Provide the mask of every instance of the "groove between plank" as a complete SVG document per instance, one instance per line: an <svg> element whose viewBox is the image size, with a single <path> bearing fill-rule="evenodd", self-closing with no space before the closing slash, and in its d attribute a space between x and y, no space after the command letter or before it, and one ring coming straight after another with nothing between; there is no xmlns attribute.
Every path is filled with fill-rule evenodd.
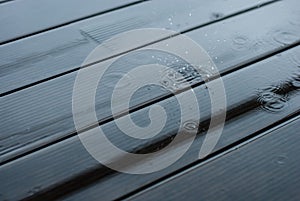
<svg viewBox="0 0 300 201"><path fill-rule="evenodd" d="M36 149L34 148L36 145L32 146L28 146L28 149L23 149L24 147L20 149L16 149L16 152L10 152L7 158L5 158L9 160L3 160L3 164L6 161L12 161L11 158L16 159L19 157L16 155L23 156L27 154L25 153L32 153L32 150L37 150L41 149L39 147L43 148L47 146L63 140L67 139L72 136L76 135L77 134L71 131L70 133L65 133L67 134L58 137L57 140L52 138L50 142L44 142L38 145ZM256 62L261 61L269 56L276 55L274 54L280 53L299 44L300 43L296 43L289 46L282 46L278 48L277 48L270 53L271 52L265 52L267 53L260 55L263 57L256 56L247 61L245 61L240 64L228 69L232 72L234 72L234 68L239 68L241 64L241 68L246 67L246 66ZM165 100L167 98L171 96L169 95L165 96L155 97L155 100L149 100L145 102L143 102L143 106L139 105L132 107L130 111L133 112L137 111L141 109L159 101ZM102 125L113 120L110 115L106 117L101 119L100 119L98 123L95 124L90 127L87 128L90 129L98 125ZM222 74L223 76L228 74L225 69ZM194 87L201 85L201 83L195 84Z"/></svg>
<svg viewBox="0 0 300 201"><path fill-rule="evenodd" d="M0 46L3 45L27 38L36 35L49 31L63 27L80 21L84 20L100 15L111 12L121 9L131 6L139 4L151 0L141 0L135 2L129 3L125 5L119 6L103 11L93 14L77 19L57 25L38 31L18 37L0 42Z"/></svg>
<svg viewBox="0 0 300 201"><path fill-rule="evenodd" d="M246 110L240 114L233 115L229 118L232 119L231 129L227 130L226 137L222 139L223 143L218 148L225 147L254 133L260 132L267 127L276 125L276 122L280 121L284 118L287 118L299 113L299 93L295 87L291 86L291 77L295 71L298 72L296 66L289 66L289 55L295 50L290 50L279 57L276 56L270 60L254 64L256 65L243 71L235 72L235 75L231 74L224 78L226 84L226 89L231 91L229 96L231 109L229 111L237 110L237 108L242 107ZM80 152L80 145L77 144L75 136L74 138L47 148L39 153L33 153L33 155L25 157L4 166L0 170L3 176L11 174L19 168L32 165L34 161L39 162L39 167L34 167L41 171L38 177L35 172L35 179L42 180L39 182L34 182L34 185L42 185L45 189L28 199L47 200L47 196L64 196L77 190L83 186L90 185L99 180L114 173L94 162L91 165L89 159L83 158L78 155L83 153L77 153L75 158L80 164L75 165L71 172L63 172L69 167L67 166L69 158L71 161L74 153L70 150L76 150ZM279 94L288 94L290 106L276 114L267 112L261 109L255 110L251 107L240 106L240 102L248 102L240 100L249 100L250 95L258 89L263 89L273 84L270 80L272 78L278 80L278 87L282 81L286 81L286 85L291 87L282 86L282 90L273 91ZM273 72L267 77L267 83L261 84L265 79L261 78L255 81L249 89L247 84L241 90L239 100L235 98L236 91L230 87L236 84L236 79L241 79L246 82L246 77L254 72L259 73L263 71L269 72L272 68L280 72L279 69L290 73L287 75L280 74ZM43 178L47 173L45 168L63 175L58 176L62 181L54 180L58 183L46 189L43 182L50 186L52 182L52 178L47 178L47 182ZM253 128L253 133L252 130L239 135L237 128L232 128L232 124L248 126L250 122L257 127ZM61 161L56 163L51 162L51 167L49 167L42 161L47 160L51 157L56 161ZM128 181L131 185L130 181L125 179L120 176L126 176L119 173L116 177L121 177L119 181ZM112 123L107 125L113 135L114 133ZM146 179L146 183L151 180L145 175L138 179ZM204 104L210 101L203 100L202 105L202 109L208 107ZM27 186L31 181L23 178ZM56 170L57 165L66 169ZM209 109L205 109L204 114L210 113ZM195 159L191 153L189 161ZM204 93L201 86L197 91ZM97 190L97 193L106 192L102 190ZM165 105L169 105L170 102L165 101ZM248 77L248 83L253 79ZM126 145L131 146L128 142L124 142ZM232 139L228 141L227 138L230 138L230 134ZM173 122L170 122L172 127L174 126ZM123 143L124 139L118 139ZM184 162L185 166L190 162ZM254 104L255 107L259 107L259 105ZM39 159L38 155L44 157ZM257 121L259 122L252 122L253 119ZM25 175L25 177L30 177L30 175ZM127 185L125 189L130 189ZM110 187L114 186L111 182ZM298 52L300 50L298 46L297 48ZM172 110L176 111L176 107ZM202 135L197 139L201 139ZM46 167L43 168L43 163ZM110 195L115 197L115 194ZM245 111L250 110L249 113ZM257 120L258 117L262 119ZM144 119L138 118L142 121ZM57 157L63 158L61 160ZM34 186L28 185L33 188ZM142 115L142 113L137 114Z"/></svg>
<svg viewBox="0 0 300 201"><path fill-rule="evenodd" d="M221 150L216 152L205 159L198 161L183 168L154 182L153 183L121 197L116 200L132 200L142 195L146 192L156 188L169 182L196 169L200 167L208 164L213 161L217 160L224 156L237 150L266 136L273 132L281 129L288 126L294 122L300 121L299 111L295 114L278 122L277 123L267 127L261 131L246 138L230 145Z"/></svg>
<svg viewBox="0 0 300 201"><path fill-rule="evenodd" d="M255 5L249 8L228 15L197 26L192 27L179 32L176 34L165 37L140 46L115 55L110 56L106 58L99 60L84 66L78 67L76 67L72 69L40 80L25 85L5 92L0 94L0 98L8 95L37 85L66 75L80 70L80 69L92 66L98 63L100 63L108 60L125 54L130 52L153 44L158 43L171 37L174 37L181 34L185 34L192 31L211 25L215 23L223 21L227 19L229 19L242 14L248 12L264 7L277 2L281 1L283 0L272 0L274 1L266 2L258 5L260 6Z"/></svg>

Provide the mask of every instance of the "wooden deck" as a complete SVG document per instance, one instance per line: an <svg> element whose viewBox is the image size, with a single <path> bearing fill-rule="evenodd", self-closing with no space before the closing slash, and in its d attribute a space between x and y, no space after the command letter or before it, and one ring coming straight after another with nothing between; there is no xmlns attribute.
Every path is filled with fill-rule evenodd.
<svg viewBox="0 0 300 201"><path fill-rule="evenodd" d="M102 200L285 200L300 201L300 134L300 2L296 0L214 0L210 1L198 0L122 0L98 0L0 0L0 94L1 98L0 151L0 201L25 200ZM111 56L105 56L94 63L82 64L91 51L108 39L123 32L144 28L161 28L174 31L189 37L207 51L220 73L225 87L227 106L225 126L221 137L211 153L206 158L198 159L199 147L204 143L212 116L210 94L201 76L193 75L190 84L197 98L201 114L198 133L189 150L174 164L160 171L149 174L136 175L121 173L102 165L89 154L81 142L74 124L72 107L73 89L76 77L81 68L89 68L110 60ZM120 78L120 74L113 74L102 82L106 89L96 92L96 112L98 121L89 123L83 129L83 135L96 127L106 131L106 136L116 145L125 150L136 153L147 153L162 149L172 141L177 133L178 118L181 114L178 105L177 98L184 97L191 89L182 90L174 97L169 91L151 86L141 89L132 97L128 114L123 110L121 115L130 116L137 125L149 124L149 108L159 105L164 108L168 117L166 125L159 135L149 140L129 139L116 125L117 119L112 116L111 101L112 88ZM117 62L113 68L118 72L127 72L135 66L158 62L149 54L124 51L119 55L131 54L129 58ZM171 36L149 38L149 43L154 44L162 43ZM180 70L180 64L173 64L174 70ZM165 57L162 53L156 53L156 58ZM191 105L192 100L185 103ZM80 95L85 96L84 91Z"/></svg>

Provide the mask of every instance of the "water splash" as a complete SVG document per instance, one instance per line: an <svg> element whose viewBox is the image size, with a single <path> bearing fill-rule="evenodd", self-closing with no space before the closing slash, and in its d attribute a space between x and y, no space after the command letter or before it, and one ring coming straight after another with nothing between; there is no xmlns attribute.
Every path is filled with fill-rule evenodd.
<svg viewBox="0 0 300 201"><path fill-rule="evenodd" d="M249 45L249 38L248 38L245 36L239 35L241 36L237 36L232 39L233 43L233 45L234 49L239 50L246 49L250 48L248 47Z"/></svg>
<svg viewBox="0 0 300 201"><path fill-rule="evenodd" d="M185 122L183 126L185 130L186 129L188 131L195 131L193 130L198 129L198 124L194 121L188 121L186 122Z"/></svg>
<svg viewBox="0 0 300 201"><path fill-rule="evenodd" d="M282 110L287 106L288 102L288 96L283 94L279 94L279 93L282 89L279 87L271 87L261 91L258 96L257 100L261 105L261 107L265 110L269 112L278 112Z"/></svg>
<svg viewBox="0 0 300 201"><path fill-rule="evenodd" d="M273 34L273 40L280 44L285 45L291 44L296 41L298 40L298 36L295 34L291 32L285 31L275 31Z"/></svg>
<svg viewBox="0 0 300 201"><path fill-rule="evenodd" d="M291 82L291 83L295 88L300 89L300 78L298 74L296 78L295 76L292 81Z"/></svg>
<svg viewBox="0 0 300 201"><path fill-rule="evenodd" d="M181 65L179 60L175 60L175 64L176 63L180 64L178 66L176 65L172 68L161 73L162 77L161 80L161 84L172 91L177 91L189 86L198 80L198 81L202 79L201 78L199 74L192 66L187 64Z"/></svg>
<svg viewBox="0 0 300 201"><path fill-rule="evenodd" d="M287 161L288 160L287 156L281 155L277 156L274 161L274 162L279 165L284 165Z"/></svg>

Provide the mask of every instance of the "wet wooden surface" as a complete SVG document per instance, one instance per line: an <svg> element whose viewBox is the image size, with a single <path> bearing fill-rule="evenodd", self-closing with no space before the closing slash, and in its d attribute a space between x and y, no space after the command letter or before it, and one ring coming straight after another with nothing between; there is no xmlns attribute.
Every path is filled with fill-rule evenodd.
<svg viewBox="0 0 300 201"><path fill-rule="evenodd" d="M176 199L180 200L184 197L189 199L224 200L244 198L264 200L270 197L274 200L297 200L300 183L300 175L296 170L300 168L298 153L300 94L300 3L296 0L273 1L269 0L259 1L219 0L209 1L189 0L185 1L177 0L171 2L166 0L140 1L95 1L87 3L79 0L72 1L72 6L61 6L70 4L68 0L60 1L16 0L12 1L0 1L0 24L3 29L0 33L0 91L1 95L0 154L0 200L95 200L134 199L139 200ZM100 164L90 156L81 143L77 135L72 116L72 95L75 78L85 58L95 47L114 35L138 28L164 28L176 31L186 35L201 45L213 60L221 74L225 87L227 99L227 116L223 133L216 147L209 156L200 160L196 158L205 137L212 114L208 90L200 76L193 74L190 82L196 94L201 112L200 127L195 141L186 154L172 166L155 173L144 175L132 175L115 172ZM130 109L132 119L139 125L147 124L149 108L156 104L162 106L170 117L159 136L146 140L134 140L124 136L117 127L112 115L110 107L112 89L123 74L139 65L158 63L167 56L161 53L149 52L134 52L113 65L110 73L102 82L105 87L97 89L96 100L96 110L98 122L87 122L84 127L93 132L98 125L106 132L112 142L122 149L138 153L151 152L173 140L178 128L176 126L180 116L176 98L163 88L152 86L142 89L131 98ZM180 73L185 63L181 61L170 66ZM165 43L160 36L149 38L149 42ZM49 19L48 12L57 12L56 16ZM110 59L104 55L98 62ZM181 91L177 96L185 96L186 91ZM192 75L192 71L186 70L185 75ZM126 111L119 111L126 116ZM170 62L175 58L168 58Z"/></svg>

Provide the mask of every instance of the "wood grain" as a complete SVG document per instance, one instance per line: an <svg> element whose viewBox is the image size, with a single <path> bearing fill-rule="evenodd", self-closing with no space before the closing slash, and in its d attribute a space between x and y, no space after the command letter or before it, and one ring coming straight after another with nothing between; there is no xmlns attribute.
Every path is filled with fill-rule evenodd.
<svg viewBox="0 0 300 201"><path fill-rule="evenodd" d="M210 117L210 100L207 90L203 84L194 89L198 97L201 114L200 132L194 143L184 157L168 168L156 173L145 175L130 175L116 173L102 166L89 155L80 142L77 136L65 140L3 165L0 167L1 193L8 199L16 200L26 198L36 200L52 200L81 189L79 192L66 199L69 200L80 200L88 198L92 200L101 197L101 200L109 200L116 199L154 182L162 177L167 175L197 161L199 148L203 141ZM246 68L224 76L223 80L227 94L227 121L221 138L213 153L220 151L225 148L246 138L250 138L275 125L284 119L299 113L300 109L300 97L296 82L299 76L299 67L291 62L291 55L299 55L300 47L288 51L252 65ZM129 140L116 126L114 122L110 122L101 126L111 141L117 146L125 150L141 153L155 150L170 141L177 131L176 123L180 117L176 103L176 99L173 97L157 103L166 109L169 118L164 129L160 135L150 140L145 141ZM280 96L285 97L284 102L274 102L283 105L275 110L268 110L270 105L262 98L264 93L271 93L275 97ZM148 119L147 114L150 106L131 114L132 118L138 126ZM274 98L278 101L283 99Z"/></svg>
<svg viewBox="0 0 300 201"><path fill-rule="evenodd" d="M2 98L1 105L1 117L2 121L0 127L5 132L1 134L0 148L1 160L3 162L41 147L55 142L75 134L72 112L72 93L74 81L76 77L76 71L67 75L9 95ZM275 4L241 15L213 25L192 31L186 34L204 47L214 60L218 69L224 74L234 71L265 57L267 55L271 55L278 51L297 43L300 38L296 33L300 30L299 26L290 25L285 22L300 17L300 13L293 13L293 4L285 4L285 2L280 2ZM116 64L111 74L103 82L103 87L100 87L96 96L96 106L99 122L102 123L111 119L110 102L111 90L121 74L139 65L147 63L159 62L155 59L152 59L150 55L146 53L142 54L137 53ZM141 90L139 95L132 98L131 109L136 109L137 106L142 108L144 103L154 102L170 95L168 91L153 87L150 94L148 89ZM274 12L287 12L286 18L281 16L275 20ZM192 83L196 84L200 81L195 77ZM274 30L286 30L283 34ZM285 33L291 33L286 37L282 37ZM240 47L240 39L243 43L243 48ZM297 5L298 1L290 1ZM257 30L259 23L262 28Z"/></svg>
<svg viewBox="0 0 300 201"><path fill-rule="evenodd" d="M158 0L154 1L150 1L93 17L66 26L29 37L4 45L0 45L0 75L1 79L0 96L3 96L25 88L31 87L37 84L69 73L78 69L91 51L102 42L117 34L134 29L145 28L165 28L180 32L203 26L250 9L256 9L265 4L274 1L264 0L259 2L251 0L247 0L242 2L238 0L232 0L226 1L222 0L210 1L188 0L186 1L176 0L170 5L169 1L163 0ZM12 36L12 31L7 28L8 35ZM55 1L47 1L56 6ZM107 4L112 6L114 1L111 1ZM3 22L3 27L10 26ZM26 3L27 6L27 1L20 1ZM32 27L36 24L31 23ZM88 4L92 6L93 2ZM2 20L8 19L4 17Z"/></svg>
<svg viewBox="0 0 300 201"><path fill-rule="evenodd" d="M157 200L163 198L165 200L223 200L275 200L287 200L294 201L299 200L300 174L299 170L300 166L300 159L299 154L300 148L298 143L300 139L299 131L300 127L300 122L299 117L295 120L264 133L254 140L252 139L242 144L237 146L230 151L222 153L206 163L201 163L162 182L136 196L128 198L128 200Z"/></svg>

